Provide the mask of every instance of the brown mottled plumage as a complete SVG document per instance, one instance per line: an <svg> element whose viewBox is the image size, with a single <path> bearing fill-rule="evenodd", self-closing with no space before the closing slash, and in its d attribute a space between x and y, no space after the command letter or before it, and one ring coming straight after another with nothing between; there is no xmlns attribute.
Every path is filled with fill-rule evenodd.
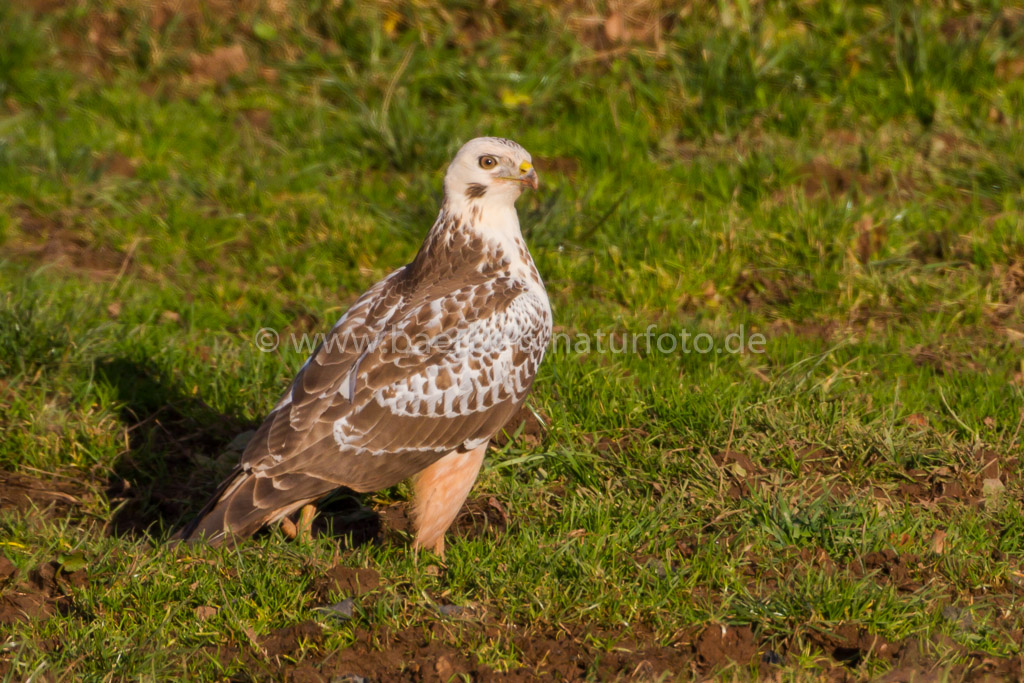
<svg viewBox="0 0 1024 683"><path fill-rule="evenodd" d="M246 536L343 486L358 491L380 490L416 474L414 507L418 547L429 546L443 554L444 536L475 480L489 439L519 410L529 390L551 334L551 316L545 290L521 235L514 203L525 185L537 186L529 154L514 142L497 138L478 138L463 146L445 176L445 197L439 216L413 261L370 288L343 316L308 360L248 445L238 465L197 518L177 538L218 543L228 536Z"/></svg>

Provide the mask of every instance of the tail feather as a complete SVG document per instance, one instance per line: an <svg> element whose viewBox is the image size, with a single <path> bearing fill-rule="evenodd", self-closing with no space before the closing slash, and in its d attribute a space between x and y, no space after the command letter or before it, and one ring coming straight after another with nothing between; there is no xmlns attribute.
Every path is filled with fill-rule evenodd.
<svg viewBox="0 0 1024 683"><path fill-rule="evenodd" d="M281 510L257 507L255 493L256 481L253 475L239 468L225 481L207 504L191 522L173 536L171 540L191 543L202 540L212 545L219 545L231 536L246 537L253 534L265 525L281 515Z"/></svg>
<svg viewBox="0 0 1024 683"><path fill-rule="evenodd" d="M229 538L241 538L250 536L264 526L278 520L305 505L314 502L335 488L337 484L302 475L283 476L274 479L258 476L241 468L237 469L228 477L197 517L172 537L173 541L190 543L203 540L213 545L219 545Z"/></svg>

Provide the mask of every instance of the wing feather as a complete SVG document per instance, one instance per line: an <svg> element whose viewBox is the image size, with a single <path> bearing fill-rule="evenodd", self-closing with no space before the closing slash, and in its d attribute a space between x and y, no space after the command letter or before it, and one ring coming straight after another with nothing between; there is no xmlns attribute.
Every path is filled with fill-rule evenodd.
<svg viewBox="0 0 1024 683"><path fill-rule="evenodd" d="M530 388L551 333L550 312L545 301L522 280L473 272L452 284L452 279L427 287L411 285L400 269L365 293L338 322L307 361L280 402L264 422L242 456L233 490L248 501L228 500L227 511L211 517L233 529L231 508L237 507L236 517L251 526L252 520L277 518L298 501L313 500L342 485L361 492L388 487L418 472L452 450L473 448L490 438L519 409ZM262 517L251 508L265 511Z"/></svg>

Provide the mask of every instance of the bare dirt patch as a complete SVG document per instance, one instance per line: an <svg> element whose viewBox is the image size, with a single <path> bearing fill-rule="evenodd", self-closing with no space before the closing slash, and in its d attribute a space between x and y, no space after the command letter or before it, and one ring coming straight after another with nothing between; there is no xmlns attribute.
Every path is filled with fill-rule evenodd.
<svg viewBox="0 0 1024 683"><path fill-rule="evenodd" d="M842 334L841 326L837 321L829 320L805 320L801 321L783 320L774 320L768 329L772 337L789 334L799 337L811 338L824 342L832 342Z"/></svg>
<svg viewBox="0 0 1024 683"><path fill-rule="evenodd" d="M698 660L705 668L716 668L726 662L747 663L757 654L758 647L754 634L749 626L728 626L717 624L711 624L703 632L695 642L694 649Z"/></svg>
<svg viewBox="0 0 1024 683"><path fill-rule="evenodd" d="M131 257L105 245L97 244L75 229L69 217L61 215L42 216L25 207L15 207L13 214L21 234L3 246L8 254L27 260L54 264L64 269L98 280L110 279L131 266Z"/></svg>
<svg viewBox="0 0 1024 683"><path fill-rule="evenodd" d="M994 275L999 284L999 292L1002 303L1011 307L1024 303L1024 255L1013 260L1006 266L997 266Z"/></svg>
<svg viewBox="0 0 1024 683"><path fill-rule="evenodd" d="M910 178L895 179L882 168L871 171L862 170L857 164L851 163L836 166L822 155L813 159L799 169L799 180L797 184L805 196L811 199L826 197L837 197L854 193L864 196L879 196L891 192L906 193L913 190L914 185Z"/></svg>
<svg viewBox="0 0 1024 683"><path fill-rule="evenodd" d="M934 645L911 638L894 643L856 624L844 624L834 629L811 629L789 642L777 646L759 639L753 626L712 624L700 631L682 632L662 644L644 625L619 633L595 632L585 624L565 625L556 630L538 630L462 620L441 619L396 631L381 631L370 626L357 629L352 646L331 652L323 652L324 628L314 622L304 622L257 637L258 653L220 650L221 662L244 661L248 672L260 679L321 682L364 678L369 681L446 681L461 677L479 681L499 680L530 681L548 677L566 681L603 680L671 680L679 676L705 677L727 666L754 666L761 676L770 676L775 667L808 649L820 657L825 680L842 681L859 679L858 668L869 658L881 659L892 667L884 681L935 680L947 673L960 680L978 680L990 675L1020 677L1020 657L1001 659L963 653L968 662L946 670L929 663ZM514 646L519 665L504 671L494 670L466 651L465 643L482 640ZM592 635L611 646L596 647Z"/></svg>
<svg viewBox="0 0 1024 683"><path fill-rule="evenodd" d="M341 565L337 565L329 570L314 582L314 591L319 595L326 598L331 595L359 596L376 589L380 582L380 577L377 571L371 568L354 568Z"/></svg>
<svg viewBox="0 0 1024 683"><path fill-rule="evenodd" d="M242 46L236 43L232 45L218 47L207 54L193 54L190 58L190 70L192 77L199 82L223 85L232 77L244 73L249 67L249 61Z"/></svg>
<svg viewBox="0 0 1024 683"><path fill-rule="evenodd" d="M29 512L41 512L48 515L65 515L82 505L89 492L84 486L71 480L54 478L43 480L17 473L0 471L0 512L16 511Z"/></svg>
<svg viewBox="0 0 1024 683"><path fill-rule="evenodd" d="M737 278L734 284L734 290L737 300L753 309L758 310L785 305L791 302L799 291L807 289L810 283L807 278L803 276L781 271L768 271L760 269L743 270Z"/></svg>
<svg viewBox="0 0 1024 683"><path fill-rule="evenodd" d="M593 646L586 626L552 631L534 631L503 626L442 620L398 631L378 632L371 628L358 630L354 644L350 648L308 658L302 665L280 667L275 675L286 680L327 681L359 676L374 681L449 681L463 676L476 681L496 680L531 681L545 676L567 681L598 680L654 680L700 669L689 643L681 641L674 645L655 646L649 632L600 635L616 644L608 651ZM506 671L496 671L467 652L463 643L482 639L514 646L521 665ZM282 647L277 654L283 658L289 654Z"/></svg>
<svg viewBox="0 0 1024 683"><path fill-rule="evenodd" d="M543 440L547 431L547 425L550 419L538 411L527 406L523 405L517 414L512 417L502 430L491 440L496 447L502 448L514 441L522 448L532 448L538 446Z"/></svg>
<svg viewBox="0 0 1024 683"><path fill-rule="evenodd" d="M89 582L86 570L66 571L59 562L51 561L31 570L25 578L20 581L12 563L4 558L0 559L0 623L9 625L18 621L45 618L58 613L67 613L72 607L73 589L83 587ZM2 578L2 573L7 573L7 578Z"/></svg>
<svg viewBox="0 0 1024 683"><path fill-rule="evenodd" d="M877 635L872 634L865 629L851 624L842 626L832 631L815 630L806 638L807 642L831 657L836 662L854 669L870 656L878 657L888 661L899 659L913 647L916 647L916 641L908 641L897 645Z"/></svg>
<svg viewBox="0 0 1024 683"><path fill-rule="evenodd" d="M498 536L505 533L509 524L509 516L503 505L494 497L480 497L467 500L458 516L450 529L449 534L455 538L472 539L484 536Z"/></svg>
<svg viewBox="0 0 1024 683"><path fill-rule="evenodd" d="M738 451L724 450L712 456L715 463L721 470L724 477L727 489L725 493L731 499L737 499L749 493L756 485L756 479L762 470L754 464L747 454Z"/></svg>
<svg viewBox="0 0 1024 683"><path fill-rule="evenodd" d="M94 169L100 172L106 177L125 178L130 179L136 177L138 164L135 160L117 153L110 153L99 158L93 165Z"/></svg>

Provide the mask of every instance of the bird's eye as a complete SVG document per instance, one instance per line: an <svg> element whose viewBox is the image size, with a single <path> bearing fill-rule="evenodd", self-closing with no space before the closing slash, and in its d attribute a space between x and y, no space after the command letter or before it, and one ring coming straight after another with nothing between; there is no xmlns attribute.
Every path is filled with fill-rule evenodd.
<svg viewBox="0 0 1024 683"><path fill-rule="evenodd" d="M491 169L497 165L497 160L492 156L486 155L479 158L479 166L484 169Z"/></svg>

